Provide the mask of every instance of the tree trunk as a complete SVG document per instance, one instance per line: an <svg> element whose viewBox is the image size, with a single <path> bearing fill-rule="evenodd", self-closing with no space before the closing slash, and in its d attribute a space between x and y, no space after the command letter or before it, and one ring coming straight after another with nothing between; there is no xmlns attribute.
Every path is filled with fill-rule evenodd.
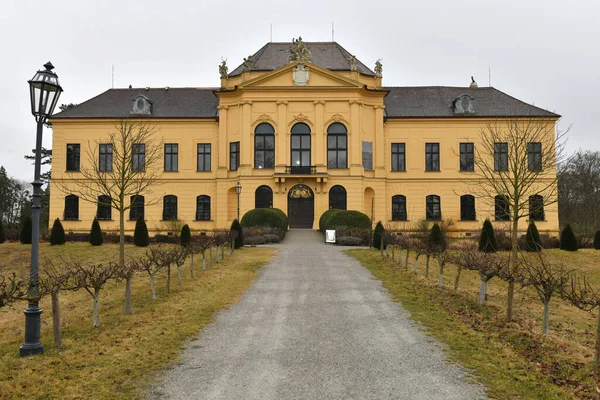
<svg viewBox="0 0 600 400"><path fill-rule="evenodd" d="M392 250L391 254L392 262L395 258L395 247L396 246L392 245Z"/></svg>
<svg viewBox="0 0 600 400"><path fill-rule="evenodd" d="M191 266L190 268L191 278L194 279L194 254L192 251L191 256Z"/></svg>
<svg viewBox="0 0 600 400"><path fill-rule="evenodd" d="M384 242L383 238L381 238L380 243L380 253L383 258L384 250Z"/></svg>
<svg viewBox="0 0 600 400"><path fill-rule="evenodd" d="M430 254L428 254L426 255L426 259L425 276L427 277L429 276L430 258L431 257Z"/></svg>
<svg viewBox="0 0 600 400"><path fill-rule="evenodd" d="M205 271L206 269L206 259L205 250L203 250L202 253L202 270Z"/></svg>
<svg viewBox="0 0 600 400"><path fill-rule="evenodd" d="M224 260L225 258L225 247L224 243L221 247L221 255L222 255L221 259Z"/></svg>
<svg viewBox="0 0 600 400"><path fill-rule="evenodd" d="M228 256L231 256L233 252L232 247L233 249L233 246L230 242L230 245L228 247Z"/></svg>
<svg viewBox="0 0 600 400"><path fill-rule="evenodd" d="M211 260L213 260L212 255L212 247L209 247L209 268L212 268L213 261Z"/></svg>
<svg viewBox="0 0 600 400"><path fill-rule="evenodd" d="M507 308L507 322L512 322L513 318L513 304L514 294L515 282L511 280L508 285Z"/></svg>
<svg viewBox="0 0 600 400"><path fill-rule="evenodd" d="M215 257L215 262L218 263L220 262L219 257L219 247L217 244L216 248Z"/></svg>
<svg viewBox="0 0 600 400"><path fill-rule="evenodd" d="M170 294L171 282L171 266L169 263L167 266L167 284L166 286L167 290L167 294Z"/></svg>
<svg viewBox="0 0 600 400"><path fill-rule="evenodd" d="M485 301L486 297L487 289L487 283L486 276L480 272L480 281L481 281L479 297L478 303L479 305L483 305Z"/></svg>
<svg viewBox="0 0 600 400"><path fill-rule="evenodd" d="M131 314L132 312L132 276L128 276L126 277L125 292L125 313L127 314Z"/></svg>
<svg viewBox="0 0 600 400"><path fill-rule="evenodd" d="M518 225L517 210L513 214L512 228L511 235L511 250L509 264L509 268L512 273L516 275L516 264L518 241ZM507 297L507 322L512 322L513 318L514 287L515 285L512 279L509 283Z"/></svg>
<svg viewBox="0 0 600 400"><path fill-rule="evenodd" d="M121 268L124 268L125 262L125 241L124 237L125 223L124 224L125 217L124 202L124 198L120 198L119 221L119 264ZM132 314L132 277L126 277L125 294L125 314Z"/></svg>
<svg viewBox="0 0 600 400"><path fill-rule="evenodd" d="M596 377L598 378L599 373L600 369L600 307L598 307L598 317L596 331L595 353L595 361Z"/></svg>
<svg viewBox="0 0 600 400"><path fill-rule="evenodd" d="M406 249L405 264L405 269L408 270L409 268L409 258L410 252L408 248Z"/></svg>
<svg viewBox="0 0 600 400"><path fill-rule="evenodd" d="M98 329L99 325L99 297L100 289L98 288L94 288L94 292L93 299L94 297L93 318L93 327Z"/></svg>
<svg viewBox="0 0 600 400"><path fill-rule="evenodd" d="M544 336L548 336L549 332L549 301L551 300L547 299L549 300L544 300L543 304L544 306L543 330L543 334Z"/></svg>
<svg viewBox="0 0 600 400"><path fill-rule="evenodd" d="M458 291L459 283L462 271L462 266L460 265L459 264L456 279L455 278L454 290L456 292Z"/></svg>
<svg viewBox="0 0 600 400"><path fill-rule="evenodd" d="M389 257L389 246L391 245L386 245L385 248L385 256L388 257Z"/></svg>
<svg viewBox="0 0 600 400"><path fill-rule="evenodd" d="M62 346L62 342L60 322L60 317L59 294L59 289L54 289L51 294L52 312L53 329L54 339L54 343L56 348L60 348Z"/></svg>
<svg viewBox="0 0 600 400"><path fill-rule="evenodd" d="M419 259L420 255L417 255L415 259L415 261L413 267L413 271L416 273L418 269L418 267Z"/></svg>
<svg viewBox="0 0 600 400"><path fill-rule="evenodd" d="M152 299L152 300L156 300L155 283L155 279L153 274L149 274L150 278L151 295Z"/></svg>
<svg viewBox="0 0 600 400"><path fill-rule="evenodd" d="M401 265L402 261L401 262L402 250L403 249L399 248L398 255L398 265Z"/></svg>
<svg viewBox="0 0 600 400"><path fill-rule="evenodd" d="M439 263L439 269L440 273L438 286L441 287L443 286L444 268L444 263Z"/></svg>
<svg viewBox="0 0 600 400"><path fill-rule="evenodd" d="M177 274L178 284L182 284L181 267L182 266L177 265Z"/></svg>

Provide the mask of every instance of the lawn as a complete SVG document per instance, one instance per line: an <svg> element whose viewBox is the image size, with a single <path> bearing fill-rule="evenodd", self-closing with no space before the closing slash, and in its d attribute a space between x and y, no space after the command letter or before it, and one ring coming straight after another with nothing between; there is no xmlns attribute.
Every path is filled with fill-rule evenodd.
<svg viewBox="0 0 600 400"><path fill-rule="evenodd" d="M164 368L177 362L179 353L187 340L193 340L201 328L213 320L215 312L237 302L257 275L259 268L272 258L277 250L270 248L243 248L206 271L201 271L201 257L195 257L195 279L191 279L189 258L183 269L183 285L178 285L174 270L171 293L166 294L164 274L157 281L157 301L151 300L148 278L143 275L135 276L133 284L133 315L124 314L124 283L110 281L100 295L100 328L92 328L92 297L83 290L75 292L60 292L63 346L60 350L53 346L50 300L44 298L39 305L43 309L41 337L45 350L43 355L25 358L19 358L19 346L23 343L25 302L19 302L0 310L0 399L44 399L61 398L127 399L140 397ZM107 244L97 247L84 243L69 243L62 246L40 245L41 259L47 257L53 260L75 258L81 262L105 262L118 259L118 245ZM28 271L30 246L14 243L0 244L0 273ZM127 245L126 252L128 256L141 255L146 250Z"/></svg>
<svg viewBox="0 0 600 400"><path fill-rule="evenodd" d="M476 305L480 282L477 272L463 270L458 291L453 291L457 270L456 266L446 266L443 289L437 287L439 274L436 262L432 260L429 278L424 277L424 256L420 257L418 273L413 272L414 255L410 256L409 270L388 259L382 258L378 250L349 250L350 255L356 258L378 278L390 292L430 334L447 345L449 356L472 370L476 378L489 388L489 395L493 398L557 399L568 398L596 398L596 382L593 372L594 347L597 314L579 310L555 296L550 305L550 336L545 338L541 335L543 307L536 293L530 288L521 288L516 292L514 323L505 324L507 284L496 278L488 282L488 300L484 306ZM595 285L600 285L600 251L584 249L574 253L558 250L545 250L557 261L564 261L568 267L586 273Z"/></svg>

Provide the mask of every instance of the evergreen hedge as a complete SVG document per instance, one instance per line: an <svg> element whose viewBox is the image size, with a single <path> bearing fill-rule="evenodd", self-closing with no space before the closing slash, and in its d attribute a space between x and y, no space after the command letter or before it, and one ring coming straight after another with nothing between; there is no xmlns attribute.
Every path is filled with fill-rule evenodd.
<svg viewBox="0 0 600 400"><path fill-rule="evenodd" d="M235 237L234 244L234 248L237 249L244 246L243 245L244 241L243 236L243 231L241 226L238 220L234 219L230 228L231 231L237 231L237 236Z"/></svg>
<svg viewBox="0 0 600 400"><path fill-rule="evenodd" d="M561 234L560 241L560 249L568 251L577 251L578 247L576 238L574 233L570 225L571 224L567 224L563 230Z"/></svg>
<svg viewBox="0 0 600 400"><path fill-rule="evenodd" d="M135 246L142 247L147 247L149 244L149 239L148 230L145 222L143 216L139 216L136 222L133 241Z"/></svg>
<svg viewBox="0 0 600 400"><path fill-rule="evenodd" d="M190 244L191 238L191 232L188 224L185 224L181 229L180 236L179 241L180 239L180 245L184 247L186 247Z"/></svg>
<svg viewBox="0 0 600 400"><path fill-rule="evenodd" d="M0 244L5 242L6 240L6 235L4 229L3 222L2 224L2 220L0 217Z"/></svg>
<svg viewBox="0 0 600 400"><path fill-rule="evenodd" d="M89 238L89 242L91 245L98 246L103 244L103 236L101 228L97 218L94 218L91 228Z"/></svg>
<svg viewBox="0 0 600 400"><path fill-rule="evenodd" d="M539 232L533 220L529 224L527 231L526 236L525 250L529 252L540 252L542 249L541 240Z"/></svg>
<svg viewBox="0 0 600 400"><path fill-rule="evenodd" d="M30 216L26 216L23 220L22 223L20 235L20 242L23 244L31 244L32 242L32 220Z"/></svg>
<svg viewBox="0 0 600 400"><path fill-rule="evenodd" d="M495 253L498 247L496 239L495 234L491 221L487 218L484 222L480 236L479 243L479 248L478 246L479 251L487 253Z"/></svg>
<svg viewBox="0 0 600 400"><path fill-rule="evenodd" d="M600 250L600 231L597 231L595 234L593 242L593 248L597 250ZM1 237L0 238L0 244L1 242ZM1 235L1 231L0 234Z"/></svg>
<svg viewBox="0 0 600 400"><path fill-rule="evenodd" d="M339 226L350 227L361 229L371 229L371 221L369 217L365 214L361 212L357 211L349 210L338 210L338 212L332 213L330 215L325 221L325 230L334 229Z"/></svg>
<svg viewBox="0 0 600 400"><path fill-rule="evenodd" d="M446 240L442 231L438 223L436 223L432 226L428 240L428 246L432 252L440 252L445 250L447 245Z"/></svg>
<svg viewBox="0 0 600 400"><path fill-rule="evenodd" d="M325 229L326 224L326 220L332 215L335 213L342 211L343 210L337 209L329 209L324 212L321 216L319 220L319 231L323 233L325 233L326 227Z"/></svg>
<svg viewBox="0 0 600 400"><path fill-rule="evenodd" d="M51 230L50 243L52 245L60 245L65 244L66 240L65 233L64 229L59 219L60 218L56 218L54 222Z"/></svg>
<svg viewBox="0 0 600 400"><path fill-rule="evenodd" d="M379 221L376 225L373 235L373 246L376 250L381 248L381 242L385 233L385 229L381 221Z"/></svg>
<svg viewBox="0 0 600 400"><path fill-rule="evenodd" d="M287 232L288 222L288 218L281 210L274 208L258 208L249 211L244 214L240 223L243 228L247 228L255 226L278 228L283 232Z"/></svg>

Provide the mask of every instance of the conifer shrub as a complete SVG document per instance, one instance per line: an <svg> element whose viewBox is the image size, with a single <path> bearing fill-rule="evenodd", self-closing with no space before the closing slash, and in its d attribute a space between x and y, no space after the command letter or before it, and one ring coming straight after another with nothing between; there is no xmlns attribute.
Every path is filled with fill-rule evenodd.
<svg viewBox="0 0 600 400"><path fill-rule="evenodd" d="M147 226L144 220L143 216L140 215L136 222L133 241L135 246L142 247L147 247L150 243Z"/></svg>
<svg viewBox="0 0 600 400"><path fill-rule="evenodd" d="M438 223L436 223L432 226L428 240L428 246L430 251L437 252L441 252L445 250L447 245L446 240L442 231Z"/></svg>
<svg viewBox="0 0 600 400"><path fill-rule="evenodd" d="M376 250L381 248L381 242L383 237L385 233L385 229L381 221L379 221L376 225L373 235L373 246Z"/></svg>
<svg viewBox="0 0 600 400"><path fill-rule="evenodd" d="M266 227L279 228L284 234L287 230L288 222L287 216L281 210L273 208L256 208L245 213L240 222L241 226L245 228L256 227Z"/></svg>
<svg viewBox="0 0 600 400"><path fill-rule="evenodd" d="M541 240L539 232L534 222L535 221L531 221L528 227L525 240L525 250L529 252L540 252L542 249Z"/></svg>
<svg viewBox="0 0 600 400"><path fill-rule="evenodd" d="M600 250L600 231L597 231L595 234L593 242L593 248L597 250ZM1 237L0 238L0 244L1 242ZM0 234L1 235L1 231Z"/></svg>
<svg viewBox="0 0 600 400"><path fill-rule="evenodd" d="M191 238L191 231L188 224L185 224L181 229L179 240L180 240L180 244L181 246L186 247L190 244Z"/></svg>
<svg viewBox="0 0 600 400"><path fill-rule="evenodd" d="M478 249L482 252L489 253L494 253L497 251L498 247L495 234L494 229L490 220L486 219L484 222L480 236Z"/></svg>
<svg viewBox="0 0 600 400"><path fill-rule="evenodd" d="M30 216L26 216L22 221L21 227L20 238L20 242L23 244L31 244L32 242L32 220Z"/></svg>
<svg viewBox="0 0 600 400"><path fill-rule="evenodd" d="M339 226L362 229L371 229L371 221L369 217L365 214L361 212L352 210L340 210L337 212L333 213L326 219L325 224L325 230L334 229Z"/></svg>
<svg viewBox="0 0 600 400"><path fill-rule="evenodd" d="M51 229L50 242L51 245L60 245L65 244L66 240L65 232L63 227L59 219L60 218L56 218Z"/></svg>
<svg viewBox="0 0 600 400"><path fill-rule="evenodd" d="M230 228L231 231L235 231L238 233L237 234L234 241L234 248L237 249L241 247L243 247L244 239L242 227L237 219L234 219ZM277 239L279 239L278 236ZM267 240L266 237L265 240ZM275 236L277 235L272 235Z"/></svg>
<svg viewBox="0 0 600 400"><path fill-rule="evenodd" d="M335 213L342 211L343 210L337 209L329 209L324 212L321 216L319 220L319 231L323 233L325 233L326 227L325 229L327 219L332 215Z"/></svg>
<svg viewBox="0 0 600 400"><path fill-rule="evenodd" d="M561 233L560 242L560 249L568 251L577 251L578 247L576 238L574 233L570 225L571 224L567 224Z"/></svg>
<svg viewBox="0 0 600 400"><path fill-rule="evenodd" d="M1 218L0 221L0 244L5 242L6 240L6 236L3 224Z"/></svg>
<svg viewBox="0 0 600 400"><path fill-rule="evenodd" d="M90 244L95 246L99 246L103 244L103 236L101 228L97 218L94 218L91 228L89 238L89 242Z"/></svg>

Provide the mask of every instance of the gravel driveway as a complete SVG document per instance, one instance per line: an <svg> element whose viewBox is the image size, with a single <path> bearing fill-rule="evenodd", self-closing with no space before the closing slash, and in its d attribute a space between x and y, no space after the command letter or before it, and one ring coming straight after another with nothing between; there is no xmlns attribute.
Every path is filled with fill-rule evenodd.
<svg viewBox="0 0 600 400"><path fill-rule="evenodd" d="M447 363L439 345L421 332L398 303L393 302L381 283L356 261L342 253L338 247L324 244L322 237L317 231L290 231L277 256L266 266L240 303L219 314L214 322L202 330L198 339L190 343L182 356L182 362L165 373L163 382L153 388L148 396L153 399L372 399L481 399L486 397L483 386L467 382L465 370L458 365Z"/></svg>

